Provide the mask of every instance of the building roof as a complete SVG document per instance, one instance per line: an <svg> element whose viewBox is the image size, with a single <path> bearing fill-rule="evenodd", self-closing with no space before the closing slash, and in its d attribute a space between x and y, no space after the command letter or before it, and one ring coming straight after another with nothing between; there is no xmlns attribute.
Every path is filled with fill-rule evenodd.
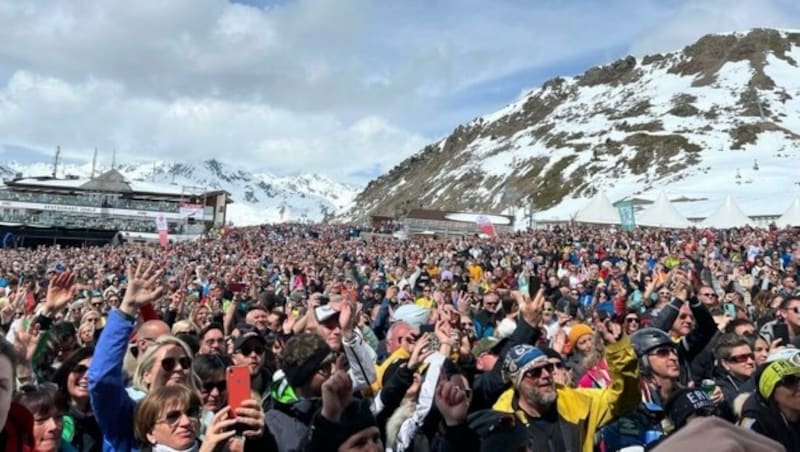
<svg viewBox="0 0 800 452"><path fill-rule="evenodd" d="M411 209L404 218L410 219L457 222L462 223L475 223L480 216L486 216L494 225L513 225L513 217L506 215L501 215L477 213L460 212L435 210L431 209Z"/></svg>
<svg viewBox="0 0 800 452"><path fill-rule="evenodd" d="M204 195L211 196L222 194L226 194L230 200L230 195L227 191L215 188L199 192L186 192L184 187L180 185L158 183L139 181L128 181L116 170L111 170L93 179L83 178L59 179L36 177L6 181L5 185L10 188L33 188L90 191L105 191L135 194L135 193L172 196L200 196Z"/></svg>
<svg viewBox="0 0 800 452"><path fill-rule="evenodd" d="M81 188L88 191L102 191L120 193L129 193L133 190L130 185L120 173L115 169L111 169L95 178L91 179L80 187Z"/></svg>

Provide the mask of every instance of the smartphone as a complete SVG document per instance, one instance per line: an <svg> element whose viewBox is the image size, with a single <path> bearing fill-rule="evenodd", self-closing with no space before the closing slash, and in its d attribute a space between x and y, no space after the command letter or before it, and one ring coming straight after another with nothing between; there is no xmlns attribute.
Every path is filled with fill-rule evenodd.
<svg viewBox="0 0 800 452"><path fill-rule="evenodd" d="M788 325L785 323L775 323L772 328L773 335L772 340L778 339L782 340L780 345L789 345L791 342L789 336Z"/></svg>
<svg viewBox="0 0 800 452"><path fill-rule="evenodd" d="M732 303L724 303L723 306L726 317L727 316L731 318L735 318L736 316L736 308L734 304Z"/></svg>
<svg viewBox="0 0 800 452"><path fill-rule="evenodd" d="M430 324L423 324L425 325L421 325L419 329L421 334L429 333L433 333L435 330L435 326Z"/></svg>
<svg viewBox="0 0 800 452"><path fill-rule="evenodd" d="M529 278L529 282L528 286L529 296L533 299L541 288L541 279L536 275L531 275Z"/></svg>
<svg viewBox="0 0 800 452"><path fill-rule="evenodd" d="M232 366L227 368L227 377L228 403L230 407L230 411L231 417L235 417L236 410L241 406L242 402L251 398L251 384L249 370L249 366Z"/></svg>
<svg viewBox="0 0 800 452"><path fill-rule="evenodd" d="M230 283L229 288L232 293L241 293L244 288L244 284L240 283Z"/></svg>

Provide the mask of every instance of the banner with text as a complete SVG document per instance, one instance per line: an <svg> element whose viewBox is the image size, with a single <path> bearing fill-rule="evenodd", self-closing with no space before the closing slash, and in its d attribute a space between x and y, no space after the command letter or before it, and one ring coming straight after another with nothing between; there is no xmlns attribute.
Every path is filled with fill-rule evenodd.
<svg viewBox="0 0 800 452"><path fill-rule="evenodd" d="M617 206L621 222L621 229L624 231L633 231L635 228L635 218L634 209L632 201L623 201L619 203L618 202Z"/></svg>

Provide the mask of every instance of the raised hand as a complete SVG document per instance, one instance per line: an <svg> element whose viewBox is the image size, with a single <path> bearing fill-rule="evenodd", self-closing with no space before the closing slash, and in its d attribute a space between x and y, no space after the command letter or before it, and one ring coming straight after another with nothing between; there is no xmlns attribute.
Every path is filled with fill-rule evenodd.
<svg viewBox="0 0 800 452"><path fill-rule="evenodd" d="M594 322L594 328L601 336L606 344L612 344L617 342L621 337L623 329L621 325L610 320L601 321L597 318Z"/></svg>
<svg viewBox="0 0 800 452"><path fill-rule="evenodd" d="M341 420L341 415L352 400L352 393L353 389L352 382L347 372L342 369L338 370L322 384L321 390L322 394L322 405L321 414L329 421L338 424Z"/></svg>
<svg viewBox="0 0 800 452"><path fill-rule="evenodd" d="M538 327L542 321L542 310L545 300L544 289L540 288L532 299L525 294L516 291L512 293L519 306L523 318L531 327Z"/></svg>
<svg viewBox="0 0 800 452"><path fill-rule="evenodd" d="M352 337L358 318L357 309L355 304L347 300L342 300L339 316L339 321L342 332L342 335L346 340Z"/></svg>
<svg viewBox="0 0 800 452"><path fill-rule="evenodd" d="M249 399L243 401L236 413L236 420L246 426L244 433L245 438L257 438L262 436L264 432L265 420L265 415L259 402L253 399Z"/></svg>
<svg viewBox="0 0 800 452"><path fill-rule="evenodd" d="M126 292L123 300L121 304L120 309L129 314L134 314L141 307L158 299L163 291L163 286L157 283L164 269L156 270L152 261L145 269L141 260L135 269L130 264L127 269L128 281Z"/></svg>
<svg viewBox="0 0 800 452"><path fill-rule="evenodd" d="M27 318L19 322L14 333L16 349L20 356L24 357L26 363L30 363L40 340L42 338L38 323L28 316ZM23 324L27 321L27 327Z"/></svg>
<svg viewBox="0 0 800 452"><path fill-rule="evenodd" d="M551 347L559 353L562 353L568 341L568 336L565 329L559 327L552 341Z"/></svg>
<svg viewBox="0 0 800 452"><path fill-rule="evenodd" d="M452 332L452 328L449 323L448 319L444 319L438 321L435 327L435 333L437 338L442 346L453 347L453 341L451 336ZM448 352L443 354L448 354L449 350Z"/></svg>
<svg viewBox="0 0 800 452"><path fill-rule="evenodd" d="M410 369L414 370L418 366L422 364L426 358L434 352L429 347L432 338L428 334L424 334L416 341L407 365Z"/></svg>
<svg viewBox="0 0 800 452"><path fill-rule="evenodd" d="M444 373L442 373L443 377L439 380L436 391L434 400L437 408L448 426L455 426L466 422L470 400L469 393L463 380L460 376L453 376L450 380L444 379Z"/></svg>
<svg viewBox="0 0 800 452"><path fill-rule="evenodd" d="M42 313L43 315L53 314L61 309L71 301L76 290L74 273L68 272L63 272L55 276L50 279L46 296L46 301Z"/></svg>
<svg viewBox="0 0 800 452"><path fill-rule="evenodd" d="M234 427L238 420L237 418L228 418L230 407L226 406L214 415L206 431L204 440L199 452L211 452L218 450L219 446L225 443L237 433Z"/></svg>

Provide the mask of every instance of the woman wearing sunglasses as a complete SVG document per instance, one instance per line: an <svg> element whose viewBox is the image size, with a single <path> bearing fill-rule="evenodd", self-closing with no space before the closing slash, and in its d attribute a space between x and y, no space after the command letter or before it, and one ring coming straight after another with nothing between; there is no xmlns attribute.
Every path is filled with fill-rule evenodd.
<svg viewBox="0 0 800 452"><path fill-rule="evenodd" d="M133 427L133 416L136 403L149 392L164 386L187 385L196 390L191 371L192 356L188 346L178 339L171 336L163 336L155 340L142 357L134 373L133 386L129 392L125 387L125 377L122 366L128 343L137 323L140 308L158 299L163 289L158 283L161 274L152 263L146 266L140 263L135 269L129 265L126 292L120 307L110 312L107 323L100 336L88 372L90 398L94 413L103 434L103 438L113 450L136 451Z"/></svg>
<svg viewBox="0 0 800 452"><path fill-rule="evenodd" d="M90 406L87 371L91 363L94 351L93 347L83 347L69 355L54 376L54 381L58 387L60 396L67 401L68 410L64 420L64 426L62 437L65 442L70 444L77 450L83 452L98 452L102 450L102 434Z"/></svg>
<svg viewBox="0 0 800 452"><path fill-rule="evenodd" d="M134 431L140 447L140 452L206 452L219 451L236 433L234 426L237 420L228 417L229 407L224 408L213 419L202 445L198 440L200 428L201 400L195 391L183 385L163 386L148 393L136 408L134 419Z"/></svg>
<svg viewBox="0 0 800 452"><path fill-rule="evenodd" d="M624 318L623 328L626 334L631 335L635 332L640 329L641 325L640 318L636 309L629 309L626 314Z"/></svg>

